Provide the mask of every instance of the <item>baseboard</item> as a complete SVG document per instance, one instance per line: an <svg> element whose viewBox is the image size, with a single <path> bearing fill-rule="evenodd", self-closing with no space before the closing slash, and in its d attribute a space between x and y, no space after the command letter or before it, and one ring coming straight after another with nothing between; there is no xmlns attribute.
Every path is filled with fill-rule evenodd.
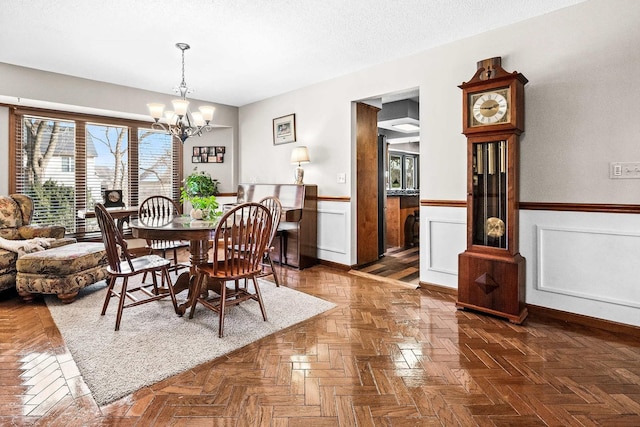
<svg viewBox="0 0 640 427"><path fill-rule="evenodd" d="M338 263L325 260L319 259L319 264L332 268L344 271L348 271L352 269L351 268L350 266Z"/></svg>
<svg viewBox="0 0 640 427"><path fill-rule="evenodd" d="M445 294L457 296L457 288L452 288L439 285L431 283L421 281L420 280L419 285L420 288Z"/></svg>
<svg viewBox="0 0 640 427"><path fill-rule="evenodd" d="M542 319L550 319L562 322L575 324L599 329L618 334L621 333L636 337L640 337L640 327L615 322L583 315L571 313L550 308L527 304L529 314L529 318Z"/></svg>

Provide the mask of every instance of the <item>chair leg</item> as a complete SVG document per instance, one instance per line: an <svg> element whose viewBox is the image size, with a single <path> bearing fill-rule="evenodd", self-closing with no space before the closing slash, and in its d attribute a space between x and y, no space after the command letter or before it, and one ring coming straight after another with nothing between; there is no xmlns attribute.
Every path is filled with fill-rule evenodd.
<svg viewBox="0 0 640 427"><path fill-rule="evenodd" d="M278 287L280 286L279 281L278 275L276 271L275 267L270 255L267 252L266 257L268 260L276 286Z"/></svg>
<svg viewBox="0 0 640 427"><path fill-rule="evenodd" d="M119 330L125 300L126 296L128 281L128 277L125 276L123 279L122 287L121 291L116 320L115 331Z"/></svg>
<svg viewBox="0 0 640 427"><path fill-rule="evenodd" d="M221 285L220 295L221 295L219 310L219 338L223 338L223 333L224 321L226 301L226 282L222 282ZM237 286L237 280L236 283Z"/></svg>
<svg viewBox="0 0 640 427"><path fill-rule="evenodd" d="M101 315L105 315L108 305L112 297L112 293L115 283L116 279L114 276L110 276L107 280L108 286L107 292L105 298Z"/></svg>
<svg viewBox="0 0 640 427"><path fill-rule="evenodd" d="M167 286L176 314L180 315L174 290L172 284L170 280L169 272L167 268L163 269L162 268L163 283L166 278L167 284Z"/></svg>
<svg viewBox="0 0 640 427"><path fill-rule="evenodd" d="M148 272L146 270L143 274L142 281L142 283L146 283L144 282L146 281ZM149 248L149 255L152 255L154 251L152 248Z"/></svg>
<svg viewBox="0 0 640 427"><path fill-rule="evenodd" d="M262 298L260 289L258 283L258 282L255 276L252 277L252 278L254 285L257 298L263 317L264 321L267 321L267 317L266 310L265 310Z"/></svg>
<svg viewBox="0 0 640 427"><path fill-rule="evenodd" d="M160 295L159 289L158 288L156 271L152 271L154 272L151 272L153 288L153 292L151 292L155 295ZM161 272L161 283L164 284L164 274L163 276Z"/></svg>
<svg viewBox="0 0 640 427"><path fill-rule="evenodd" d="M192 319L194 314L196 305L201 291L202 284L206 279L207 275L203 274L198 274L195 278L192 285L190 305L189 319Z"/></svg>
<svg viewBox="0 0 640 427"><path fill-rule="evenodd" d="M177 248L174 247L173 250L173 266L174 272L176 275L177 277L178 273L178 257Z"/></svg>

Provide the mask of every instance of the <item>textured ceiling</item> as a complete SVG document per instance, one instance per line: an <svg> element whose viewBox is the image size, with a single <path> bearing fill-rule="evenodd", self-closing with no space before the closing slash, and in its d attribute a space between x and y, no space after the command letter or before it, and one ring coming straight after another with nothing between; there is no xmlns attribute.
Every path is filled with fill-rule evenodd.
<svg viewBox="0 0 640 427"><path fill-rule="evenodd" d="M185 56L186 83L195 91L189 97L239 106L421 51L436 46L523 20L577 3L584 0L231 0L23 0L3 1L0 17L0 62L60 73L160 92L170 93L181 81L180 51L175 46L175 42L185 42L191 45Z"/></svg>

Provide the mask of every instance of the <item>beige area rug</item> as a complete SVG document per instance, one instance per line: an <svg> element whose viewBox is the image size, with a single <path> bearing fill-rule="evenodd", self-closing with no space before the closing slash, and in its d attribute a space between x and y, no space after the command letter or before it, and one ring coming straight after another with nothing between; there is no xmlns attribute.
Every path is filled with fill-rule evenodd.
<svg viewBox="0 0 640 427"><path fill-rule="evenodd" d="M333 303L266 281L260 281L268 322L263 321L258 303L252 300L228 308L225 317L224 338L218 338L218 314L198 305L193 319L176 315L168 298L163 300L125 309L119 332L114 331L117 300L113 298L104 317L100 315L107 285L103 281L82 290L77 300L69 305L61 304L53 295L46 298L47 305L73 358L98 405L103 405L118 399L144 387L226 354L259 339L335 307ZM186 299L186 290L178 295L178 302Z"/></svg>

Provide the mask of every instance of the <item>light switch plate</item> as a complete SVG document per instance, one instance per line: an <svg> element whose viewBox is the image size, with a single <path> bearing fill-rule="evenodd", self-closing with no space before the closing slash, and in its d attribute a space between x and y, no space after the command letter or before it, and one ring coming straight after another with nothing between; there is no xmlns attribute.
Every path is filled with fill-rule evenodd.
<svg viewBox="0 0 640 427"><path fill-rule="evenodd" d="M612 179L640 179L640 162L611 162L609 170L611 180Z"/></svg>

